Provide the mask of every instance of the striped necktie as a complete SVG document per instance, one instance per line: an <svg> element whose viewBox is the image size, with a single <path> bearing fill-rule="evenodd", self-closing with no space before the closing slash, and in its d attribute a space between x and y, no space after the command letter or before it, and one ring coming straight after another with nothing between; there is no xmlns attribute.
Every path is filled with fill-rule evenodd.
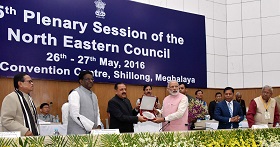
<svg viewBox="0 0 280 147"><path fill-rule="evenodd" d="M233 116L233 112L231 107L231 103L228 103L228 107L231 117Z"/></svg>

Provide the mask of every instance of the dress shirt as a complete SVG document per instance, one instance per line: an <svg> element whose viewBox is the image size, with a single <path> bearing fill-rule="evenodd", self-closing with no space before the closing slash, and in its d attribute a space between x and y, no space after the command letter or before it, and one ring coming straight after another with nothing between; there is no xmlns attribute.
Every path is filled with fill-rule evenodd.
<svg viewBox="0 0 280 147"><path fill-rule="evenodd" d="M233 114L233 101L228 102L227 100L226 102L228 107L229 105L232 111ZM229 117L229 123L230 121L231 117L230 119ZM230 106L229 104L230 102Z"/></svg>
<svg viewBox="0 0 280 147"><path fill-rule="evenodd" d="M38 116L38 120L39 119L45 122L53 122L53 120L54 116L50 114L46 114L46 115L43 114L39 114Z"/></svg>
<svg viewBox="0 0 280 147"><path fill-rule="evenodd" d="M228 102L227 100L226 103L227 101L227 105L228 107L230 102L230 107L233 113L233 101Z"/></svg>
<svg viewBox="0 0 280 147"><path fill-rule="evenodd" d="M84 128L88 131L91 131L93 129L94 123L95 122L93 122L84 116L80 114L79 109L80 111L80 97L77 91L73 91L68 97L69 102L69 106L71 106L70 113L70 118L71 116L73 120L83 128ZM100 118L99 107L97 108L98 114L97 112L98 116L97 124L96 126L100 125L101 127L101 122ZM81 119L79 120L78 121L78 116Z"/></svg>
<svg viewBox="0 0 280 147"><path fill-rule="evenodd" d="M64 124L68 124L69 109L69 103L67 102L63 104L61 108L62 114L62 123Z"/></svg>

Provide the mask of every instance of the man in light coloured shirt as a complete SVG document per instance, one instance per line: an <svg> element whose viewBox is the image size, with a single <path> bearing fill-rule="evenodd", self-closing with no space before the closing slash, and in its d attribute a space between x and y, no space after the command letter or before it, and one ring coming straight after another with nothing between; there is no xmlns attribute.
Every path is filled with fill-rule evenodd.
<svg viewBox="0 0 280 147"><path fill-rule="evenodd" d="M69 115L68 120L67 134L86 134L90 133L92 129L100 129L101 127L101 123L99 109L97 97L91 90L93 86L93 81L94 81L92 72L88 71L81 71L79 75L79 80L80 86L72 91L69 95L68 98L70 111Z"/></svg>
<svg viewBox="0 0 280 147"><path fill-rule="evenodd" d="M49 114L50 110L49 104L47 103L42 103L40 106L40 113L42 113L38 115L38 119L39 119L45 122L53 122L53 120L55 117L53 115Z"/></svg>
<svg viewBox="0 0 280 147"><path fill-rule="evenodd" d="M67 125L68 123L69 109L69 103L67 102L63 104L61 108L62 114L62 123Z"/></svg>
<svg viewBox="0 0 280 147"><path fill-rule="evenodd" d="M196 98L197 100L202 103L205 108L206 111L208 111L208 107L207 104L203 99L203 91L199 89L195 92Z"/></svg>
<svg viewBox="0 0 280 147"><path fill-rule="evenodd" d="M177 81L170 81L167 86L167 89L170 95L164 98L163 103L162 109L158 110L158 114L161 113L163 117L158 117L152 122L159 123L163 122L163 126L162 130L165 131L183 131L188 130L188 99L186 95L179 93L179 85Z"/></svg>
<svg viewBox="0 0 280 147"><path fill-rule="evenodd" d="M144 91L143 96L145 96L156 97L156 103L155 107L156 109L160 109L161 108L161 104L159 102L158 98L155 96L153 95L152 90L152 86L148 84L147 84L143 86L143 93ZM138 109L139 110L142 99L142 97L140 98L138 98L136 102L136 110L138 113Z"/></svg>

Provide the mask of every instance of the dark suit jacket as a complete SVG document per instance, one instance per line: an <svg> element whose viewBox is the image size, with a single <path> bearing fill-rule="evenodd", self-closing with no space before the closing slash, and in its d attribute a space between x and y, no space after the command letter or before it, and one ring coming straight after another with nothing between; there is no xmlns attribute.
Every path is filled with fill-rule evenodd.
<svg viewBox="0 0 280 147"><path fill-rule="evenodd" d="M234 101L237 101L241 106L243 113L243 115L246 115L246 107L245 102L242 98L240 102L236 100Z"/></svg>
<svg viewBox="0 0 280 147"><path fill-rule="evenodd" d="M214 119L214 112L216 105L217 104L215 100L213 101L211 101L209 105L208 110L210 117L211 120Z"/></svg>
<svg viewBox="0 0 280 147"><path fill-rule="evenodd" d="M231 128L231 124L233 124L233 128L237 128L239 127L239 123L244 119L244 116L241 107L239 103L235 101L233 101L233 117L239 115L240 117L240 119L239 122L235 122L234 121L233 123L229 122L230 117L231 118L229 110L227 104L225 100L221 101L222 102L217 103L214 113L214 119L215 119L220 122L219 123L218 129L229 129Z"/></svg>
<svg viewBox="0 0 280 147"><path fill-rule="evenodd" d="M133 110L130 102L128 98L123 99L115 95L108 103L108 108L107 110L110 114L110 123L109 128L112 129L119 129L119 130L121 133L126 132L134 132L133 125L133 123L137 123L138 121L137 113L134 109Z"/></svg>

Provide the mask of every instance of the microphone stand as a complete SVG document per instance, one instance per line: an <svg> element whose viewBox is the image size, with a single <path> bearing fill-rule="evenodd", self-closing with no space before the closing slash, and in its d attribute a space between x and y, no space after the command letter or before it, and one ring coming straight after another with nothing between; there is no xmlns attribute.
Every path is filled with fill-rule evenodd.
<svg viewBox="0 0 280 147"><path fill-rule="evenodd" d="M164 130L167 126L168 124L169 126L170 122L169 120L165 125L160 128L159 133L162 129L163 132Z"/></svg>

